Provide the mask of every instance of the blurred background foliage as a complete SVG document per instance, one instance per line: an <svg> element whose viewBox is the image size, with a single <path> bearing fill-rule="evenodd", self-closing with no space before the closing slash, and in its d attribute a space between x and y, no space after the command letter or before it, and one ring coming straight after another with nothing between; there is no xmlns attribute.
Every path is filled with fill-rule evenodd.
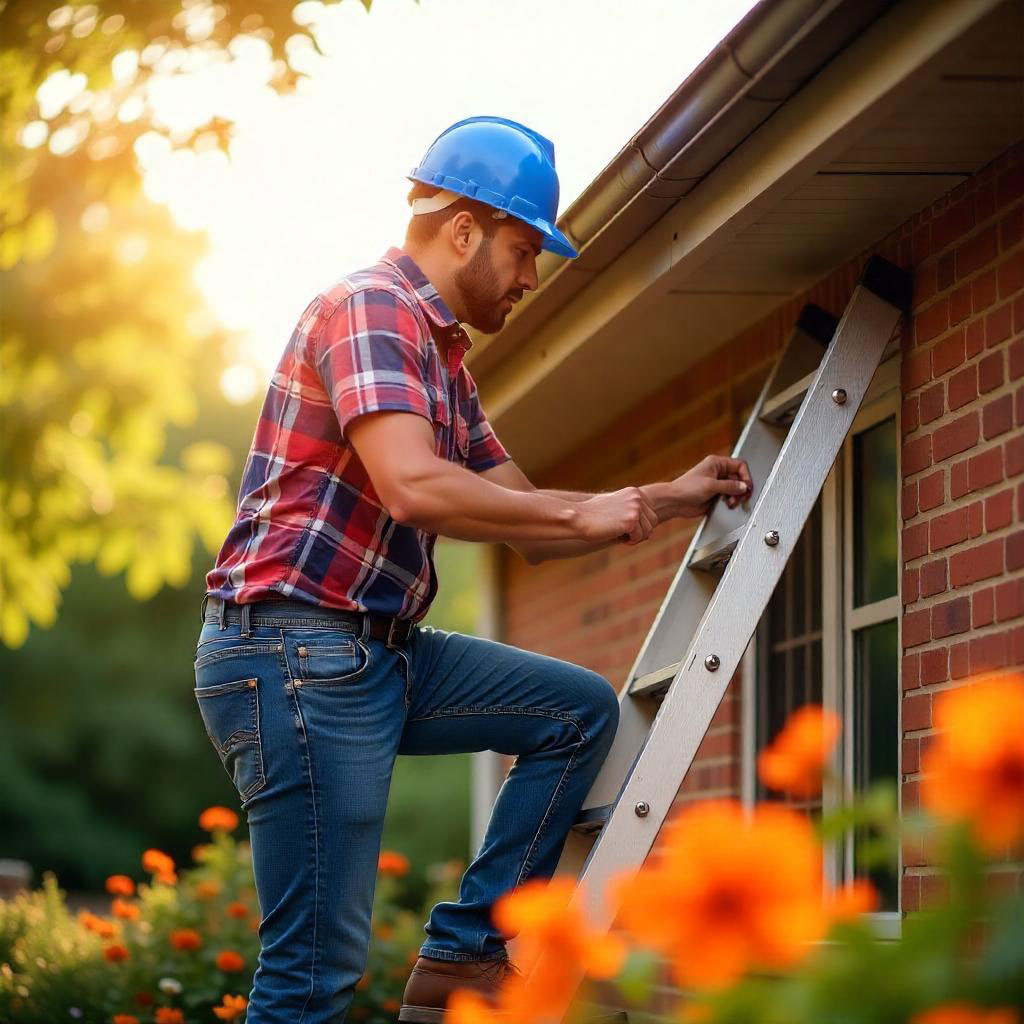
<svg viewBox="0 0 1024 1024"><path fill-rule="evenodd" d="M133 871L141 850L154 845L185 861L197 834L197 808L238 803L203 729L194 704L192 664L205 576L232 520L239 478L263 396L242 405L228 403L218 386L235 339L209 314L191 272L205 251L205 233L185 230L144 193L134 144L155 132L176 148L228 148L232 124L216 118L184 132L160 123L147 103L147 85L155 74L186 74L193 61L230 60L240 38L262 40L275 57L271 88L288 93L302 75L288 60L316 42L292 2L140 0L51 6L25 0L0 1L0 274L0 453L0 767L6 790L0 805L0 856L27 860L37 881L48 868L66 889L99 888L107 874ZM470 757L398 759L384 842L419 864L467 855ZM473 631L478 547L441 540L436 548L441 590L426 622L444 628Z"/></svg>
<svg viewBox="0 0 1024 1024"><path fill-rule="evenodd" d="M292 90L302 74L288 62L317 42L289 2L170 0L66 4L55 8L26 0L0 3L0 109L4 110L0 156L0 270L3 274L0 405L4 470L0 488L0 641L11 647L24 643L30 626L52 627L73 562L93 563L102 573L122 573L133 597L150 597L164 584L185 585L196 540L215 553L230 522L231 503L224 476L233 454L221 443L200 438L171 461L165 452L167 428L197 423L196 378L223 370L227 337L206 312L190 272L204 251L203 233L185 231L143 193L135 144L161 142L174 148L227 150L232 125L219 116L185 128L163 124L146 99L155 75L184 75L213 61L230 61L244 40L270 48L274 63L269 86L281 94Z"/></svg>

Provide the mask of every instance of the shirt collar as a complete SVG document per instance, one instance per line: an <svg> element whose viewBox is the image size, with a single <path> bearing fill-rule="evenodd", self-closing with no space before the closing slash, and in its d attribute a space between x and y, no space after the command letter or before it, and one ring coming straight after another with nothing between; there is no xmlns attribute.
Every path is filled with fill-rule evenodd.
<svg viewBox="0 0 1024 1024"><path fill-rule="evenodd" d="M444 300L413 258L400 247L390 246L381 260L396 268L405 279L416 295L420 305L432 324L433 333L447 343L449 368L454 374L465 353L474 345L468 334L457 320Z"/></svg>

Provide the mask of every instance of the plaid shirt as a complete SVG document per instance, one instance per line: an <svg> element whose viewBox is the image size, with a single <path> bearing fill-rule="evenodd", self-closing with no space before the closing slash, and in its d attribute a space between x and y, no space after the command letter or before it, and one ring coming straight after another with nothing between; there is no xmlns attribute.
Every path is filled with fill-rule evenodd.
<svg viewBox="0 0 1024 1024"><path fill-rule="evenodd" d="M384 507L344 429L356 416L378 410L402 410L423 416L433 424L436 455L479 473L510 458L492 431L478 399L476 384L462 360L472 341L415 262L402 250L392 246L377 264L345 277L316 295L302 313L270 383L243 472L235 520L206 579L207 593L240 603L288 598L350 611L371 612L419 621L426 615L438 589L432 554L437 535L394 521ZM435 339L449 340L447 366Z"/></svg>

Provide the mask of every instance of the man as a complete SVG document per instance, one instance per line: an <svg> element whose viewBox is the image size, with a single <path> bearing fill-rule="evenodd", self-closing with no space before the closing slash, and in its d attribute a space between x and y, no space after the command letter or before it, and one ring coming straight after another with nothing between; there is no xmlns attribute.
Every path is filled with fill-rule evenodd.
<svg viewBox="0 0 1024 1024"><path fill-rule="evenodd" d="M458 900L433 907L398 1020L440 1023L448 996L458 986L492 994L513 966L489 912L498 896L532 878L552 876L569 830L611 745L620 712L616 691L605 678L583 667L496 642L420 626L437 591L432 556L436 536L508 543L530 563L591 552L613 543L642 544L660 520L704 513L718 493L732 504L750 495L750 474L742 461L711 456L677 479L595 495L534 488L493 434L463 357L472 344L460 322L495 333L526 290L537 288L536 255L544 248L572 259L576 250L555 225L559 189L551 142L516 121L475 116L442 132L410 175L412 215L404 245L317 295L301 316L270 385L243 474L237 516L207 581L203 625L197 646L195 694L206 728L247 812L255 880L262 914L260 959L249 996L248 1024L316 1024L343 1020L366 963L382 825L395 755L494 750L518 756L496 800L482 846L462 878Z"/></svg>

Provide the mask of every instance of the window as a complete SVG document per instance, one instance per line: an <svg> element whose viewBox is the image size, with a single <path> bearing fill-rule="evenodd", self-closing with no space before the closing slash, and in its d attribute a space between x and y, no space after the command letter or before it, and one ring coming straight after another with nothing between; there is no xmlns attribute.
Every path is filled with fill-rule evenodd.
<svg viewBox="0 0 1024 1024"><path fill-rule="evenodd" d="M756 752L770 743L790 712L805 703L821 703L840 714L844 726L833 765L847 798L882 780L899 780L900 728L898 571L899 567L899 360L898 353L882 362L759 626L744 662L744 789L747 800L784 799L763 788L756 777ZM880 892L879 930L884 933L898 927L899 862L873 867L858 862L858 837L851 834L826 853L825 874L836 882L867 874ZM811 812L821 809L821 800L788 801L791 805Z"/></svg>

